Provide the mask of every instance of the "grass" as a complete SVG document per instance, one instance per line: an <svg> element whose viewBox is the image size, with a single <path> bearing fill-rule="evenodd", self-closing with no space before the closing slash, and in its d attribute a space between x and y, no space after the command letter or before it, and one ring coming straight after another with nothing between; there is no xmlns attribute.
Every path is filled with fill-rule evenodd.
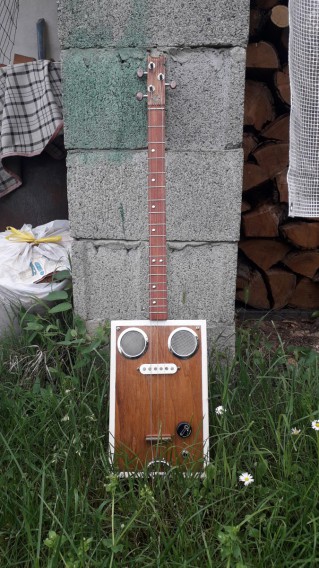
<svg viewBox="0 0 319 568"><path fill-rule="evenodd" d="M314 567L319 565L318 539L319 521L319 433L311 427L312 421L319 417L318 355L310 350L275 348L246 331L238 333L236 360L229 367L216 363L210 374L211 434L211 461L204 480L183 476L176 470L168 476L159 478L119 480L110 468L107 452L108 394L108 352L104 345L108 334L103 329L94 340L87 337L82 322L69 313L61 321L54 313L43 316L23 316L25 330L20 337L4 339L0 346L0 566L29 568L131 567L211 567L215 568L298 567ZM243 471L251 474L255 481L246 487L238 478ZM219 415L214 411L221 404L227 411ZM292 435L291 428L300 429L300 434Z"/></svg>

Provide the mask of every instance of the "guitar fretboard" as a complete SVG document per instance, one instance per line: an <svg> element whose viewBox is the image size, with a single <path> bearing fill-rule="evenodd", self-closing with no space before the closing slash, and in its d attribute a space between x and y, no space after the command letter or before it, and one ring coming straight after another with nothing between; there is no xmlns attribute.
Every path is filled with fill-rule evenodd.
<svg viewBox="0 0 319 568"><path fill-rule="evenodd" d="M149 231L149 320L166 320L168 316L167 285L166 218L166 185L165 162L165 56L155 57L148 56L148 77L147 81L148 93L148 209Z"/></svg>

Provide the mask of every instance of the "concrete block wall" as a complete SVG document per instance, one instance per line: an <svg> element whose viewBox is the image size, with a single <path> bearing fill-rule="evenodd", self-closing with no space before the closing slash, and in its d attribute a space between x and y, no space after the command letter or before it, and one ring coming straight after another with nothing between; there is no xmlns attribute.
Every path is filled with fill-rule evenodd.
<svg viewBox="0 0 319 568"><path fill-rule="evenodd" d="M218 340L220 345L232 346L234 335L234 310L237 246L239 235L242 180L242 130L246 41L248 32L249 0L160 0L156 3L146 0L60 0L58 4L60 41L62 47L65 136L68 153L68 193L71 228L74 237L73 256L74 289L76 310L92 328L108 319L142 319L148 316L147 271L147 201L146 102L136 102L135 93L146 88L136 74L137 67L145 65L147 49L164 52L167 58L166 77L179 85L175 91L167 91L166 133L167 163L167 215L169 314L170 319L207 319L210 342Z"/></svg>

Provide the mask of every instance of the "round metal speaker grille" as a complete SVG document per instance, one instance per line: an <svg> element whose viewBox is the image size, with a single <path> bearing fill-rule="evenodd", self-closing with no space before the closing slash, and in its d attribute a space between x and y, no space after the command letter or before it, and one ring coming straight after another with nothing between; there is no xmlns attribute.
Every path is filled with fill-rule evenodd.
<svg viewBox="0 0 319 568"><path fill-rule="evenodd" d="M148 344L148 338L145 332L137 328L128 328L122 332L118 338L118 342L117 344L119 352L126 357L131 359L139 357L144 354L147 348Z"/></svg>
<svg viewBox="0 0 319 568"><path fill-rule="evenodd" d="M182 359L188 358L195 354L198 348L199 344L199 340L197 335L192 329L186 328L178 328L171 333L168 340L168 345L169 349L173 354Z"/></svg>

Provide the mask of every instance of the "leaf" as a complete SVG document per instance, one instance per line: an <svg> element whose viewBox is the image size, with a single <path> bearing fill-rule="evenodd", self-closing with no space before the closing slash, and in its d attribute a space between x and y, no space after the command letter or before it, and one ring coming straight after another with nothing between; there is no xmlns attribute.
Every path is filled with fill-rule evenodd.
<svg viewBox="0 0 319 568"><path fill-rule="evenodd" d="M103 543L106 547L111 549L113 553L121 552L123 549L123 545L121 544L115 544L113 545L112 539L103 539Z"/></svg>
<svg viewBox="0 0 319 568"><path fill-rule="evenodd" d="M59 300L68 299L68 295L66 291L62 290L60 291L54 291L50 292L46 298L47 301L54 301Z"/></svg>
<svg viewBox="0 0 319 568"><path fill-rule="evenodd" d="M55 281L60 281L71 278L71 274L69 270L64 270L54 273L52 279Z"/></svg>
<svg viewBox="0 0 319 568"><path fill-rule="evenodd" d="M69 302L62 302L51 308L49 311L50 314L60 313L68 311L72 309L72 304Z"/></svg>
<svg viewBox="0 0 319 568"><path fill-rule="evenodd" d="M82 354L84 355L89 353L96 349L96 348L100 346L101 342L99 339L94 341L91 344L86 347L85 346L82 350Z"/></svg>
<svg viewBox="0 0 319 568"><path fill-rule="evenodd" d="M28 322L24 330L41 331L45 328L44 327L42 324L33 322Z"/></svg>

